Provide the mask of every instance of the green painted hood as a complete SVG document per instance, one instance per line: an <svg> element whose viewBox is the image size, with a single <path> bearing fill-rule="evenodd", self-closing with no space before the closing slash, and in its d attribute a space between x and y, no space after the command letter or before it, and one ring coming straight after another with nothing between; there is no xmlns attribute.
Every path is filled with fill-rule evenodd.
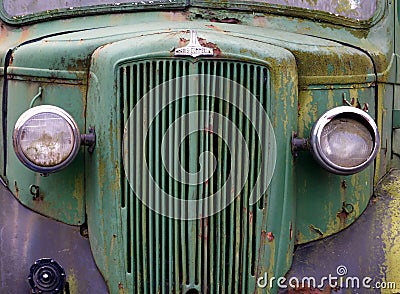
<svg viewBox="0 0 400 294"><path fill-rule="evenodd" d="M133 43L141 36L147 35L160 40L153 49L156 52L172 52L174 48L185 45L180 39L185 37L188 29L199 30L199 38L205 38L209 45L218 48L218 57L224 58L226 54L238 50L242 53L247 50L252 54L251 50L245 48L239 43L233 48L220 48L219 38L231 36L239 37L240 42L245 43L249 40L273 45L287 49L295 56L297 64L300 84L306 84L361 83L375 81L374 72L372 62L366 54L352 47L315 37L275 30L237 25L221 24L198 22L169 22L156 23L152 22L135 25L111 26L64 34L52 37L48 37L36 42L22 46L15 51L12 66L17 67L70 71L82 71L87 72L89 68L91 55L98 47L123 40L131 39ZM211 39L206 37L207 32L212 32L215 37Z"/></svg>

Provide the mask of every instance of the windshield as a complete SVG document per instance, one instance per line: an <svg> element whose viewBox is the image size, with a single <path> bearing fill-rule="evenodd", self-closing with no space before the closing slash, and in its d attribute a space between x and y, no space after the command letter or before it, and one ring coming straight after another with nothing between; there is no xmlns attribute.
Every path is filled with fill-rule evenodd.
<svg viewBox="0 0 400 294"><path fill-rule="evenodd" d="M111 7L117 7L129 3L133 6L140 4L139 5L160 3L160 1L126 0L119 0L117 1L109 0L44 0L3 0L3 8L7 15L12 16L20 16L55 10L66 9L72 10L76 8L89 7L94 6L107 5ZM173 2L171 1L164 1L167 2Z"/></svg>
<svg viewBox="0 0 400 294"><path fill-rule="evenodd" d="M250 3L265 3L278 5L290 7L303 8L310 10L320 11L327 12L333 14L337 16L341 16L350 18L358 20L367 20L373 17L376 11L377 7L377 0L261 0L257 1L245 0L241 0L241 2Z"/></svg>
<svg viewBox="0 0 400 294"><path fill-rule="evenodd" d="M258 1L248 0L226 1L214 0L191 0L194 5L202 4L215 7L221 6L226 7L234 7L246 5L261 7L267 7L276 6L281 9L284 8L302 8L311 11L320 11L329 13L335 15L363 21L368 20L374 15L377 9L377 0L260 0ZM54 12L59 13L64 10L70 12L76 9L82 10L82 8L92 9L98 6L103 6L102 10L115 8L121 6L125 7L129 6L133 8L135 7L156 5L160 7L166 6L172 4L188 5L189 1L181 0L119 0L117 1L107 0L16 0L2 0L3 11L10 17L20 17L40 13L47 12L51 15Z"/></svg>

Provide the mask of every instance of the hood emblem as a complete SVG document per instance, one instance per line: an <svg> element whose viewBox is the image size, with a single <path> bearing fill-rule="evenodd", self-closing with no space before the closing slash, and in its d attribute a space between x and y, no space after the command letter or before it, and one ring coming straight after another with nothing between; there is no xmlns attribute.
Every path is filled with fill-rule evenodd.
<svg viewBox="0 0 400 294"><path fill-rule="evenodd" d="M197 32L193 30L190 30L190 40L188 44L184 47L179 48L175 49L174 54L176 56L190 56L194 57L203 56L213 56L214 53L212 48L207 47L203 47L198 41Z"/></svg>

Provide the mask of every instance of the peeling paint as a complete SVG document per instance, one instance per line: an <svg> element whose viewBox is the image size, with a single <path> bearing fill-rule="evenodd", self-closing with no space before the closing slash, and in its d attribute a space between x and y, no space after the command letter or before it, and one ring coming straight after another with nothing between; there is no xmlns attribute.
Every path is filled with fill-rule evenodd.
<svg viewBox="0 0 400 294"><path fill-rule="evenodd" d="M74 271L74 269L70 268L68 271L67 276L67 280L69 288L69 293L72 294L79 294L78 290L79 288L79 281Z"/></svg>
<svg viewBox="0 0 400 294"><path fill-rule="evenodd" d="M382 238L385 245L384 249L385 255L385 263L381 270L384 272L386 281L400 283L400 268L397 263L400 259L400 183L400 170L394 170L385 178L377 188L375 194L381 197L388 197L391 199L388 203L388 207L385 207L385 211L379 211L379 216L378 217L383 218L383 228L378 228L382 230ZM397 285L397 289L399 289L400 285Z"/></svg>

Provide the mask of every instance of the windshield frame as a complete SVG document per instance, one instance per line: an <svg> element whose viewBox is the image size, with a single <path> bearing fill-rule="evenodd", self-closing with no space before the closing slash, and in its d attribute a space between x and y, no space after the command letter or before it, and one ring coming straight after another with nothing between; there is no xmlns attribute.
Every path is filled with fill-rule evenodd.
<svg viewBox="0 0 400 294"><path fill-rule="evenodd" d="M4 0L0 0L0 18L5 22L12 25L27 24L46 21L63 18L72 18L82 16L96 15L118 13L125 12L165 10L166 9L170 10L183 9L187 6L187 0L145 0L137 3L139 5L132 5L133 2L113 4L108 4L89 6L75 7L72 9L68 8L51 10L25 15L17 16L12 16L7 14L4 8Z"/></svg>
<svg viewBox="0 0 400 294"><path fill-rule="evenodd" d="M62 18L70 18L82 16L105 14L112 13L164 10L181 10L190 7L210 9L211 8L233 10L245 12L280 15L284 16L295 17L310 19L314 21L322 21L347 27L358 28L369 28L375 25L383 16L387 8L387 0L376 0L377 4L375 13L369 20L359 20L323 11L306 9L299 7L288 6L258 2L243 1L197 0L191 4L189 0L149 0L138 2L140 5L133 5L129 3L110 4L79 7L72 9L61 9L46 11L38 13L20 16L11 16L6 13L3 4L4 0L0 0L0 18L5 22L12 25L27 24Z"/></svg>
<svg viewBox="0 0 400 294"><path fill-rule="evenodd" d="M204 9L215 8L218 4L218 8L230 10L249 11L254 13L271 14L308 19L315 21L325 22L346 27L361 29L369 28L373 26L382 19L385 14L388 5L386 0L376 0L376 10L372 17L366 20L359 20L352 18L339 15L336 15L326 11L306 9L305 8L272 4L268 4L261 2L252 2L240 0L236 1L206 0L197 0L191 3L191 7L206 8Z"/></svg>

